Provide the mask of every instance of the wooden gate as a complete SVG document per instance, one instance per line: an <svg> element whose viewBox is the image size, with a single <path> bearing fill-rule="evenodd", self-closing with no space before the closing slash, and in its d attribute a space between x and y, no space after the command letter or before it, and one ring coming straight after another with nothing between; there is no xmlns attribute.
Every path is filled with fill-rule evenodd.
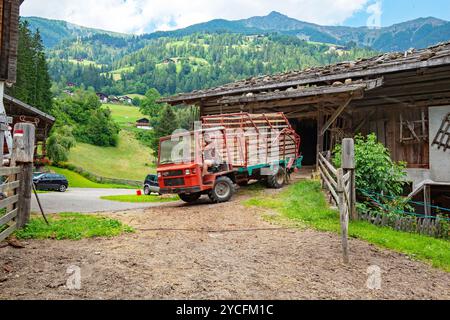
<svg viewBox="0 0 450 320"><path fill-rule="evenodd" d="M319 153L318 166L322 182L322 187L326 189L330 192L331 198L339 209L340 215L342 242L344 262L349 263L348 250L348 229L349 217L355 220L357 219L356 204L355 170L354 155L354 143L353 139L344 139L342 143L342 168L335 168L330 161L330 152L323 154Z"/></svg>
<svg viewBox="0 0 450 320"><path fill-rule="evenodd" d="M0 202L0 241L2 241L13 233L17 228L17 218L19 210L18 205L19 199L18 190L20 186L20 182L19 175L21 171L21 167L2 167L0 170L0 178L5 182L0 185L0 192L3 198Z"/></svg>
<svg viewBox="0 0 450 320"><path fill-rule="evenodd" d="M31 201L32 179L34 149L35 137L35 129L34 125L26 123L17 123L14 128L14 141L13 145L12 156L9 163L10 167L5 167L0 162L0 177L1 181L0 186L0 242L9 236L16 230L25 226L29 219L31 210ZM2 148L0 154L4 153Z"/></svg>

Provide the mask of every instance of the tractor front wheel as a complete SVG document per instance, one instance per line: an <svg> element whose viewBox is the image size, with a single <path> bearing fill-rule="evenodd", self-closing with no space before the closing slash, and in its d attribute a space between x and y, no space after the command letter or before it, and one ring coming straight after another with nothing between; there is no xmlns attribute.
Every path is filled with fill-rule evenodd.
<svg viewBox="0 0 450 320"><path fill-rule="evenodd" d="M225 177L219 177L216 181L213 188L209 193L209 197L213 203L221 203L229 201L232 197L234 193L234 186L233 182L230 178L223 176Z"/></svg>
<svg viewBox="0 0 450 320"><path fill-rule="evenodd" d="M201 196L201 194L199 193L195 193L191 194L179 194L180 199L185 202L188 203L193 203L197 201Z"/></svg>

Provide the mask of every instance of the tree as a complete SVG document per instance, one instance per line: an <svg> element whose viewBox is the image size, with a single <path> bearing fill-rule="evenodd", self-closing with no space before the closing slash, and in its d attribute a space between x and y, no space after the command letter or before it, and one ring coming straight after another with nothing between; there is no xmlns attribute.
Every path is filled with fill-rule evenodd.
<svg viewBox="0 0 450 320"><path fill-rule="evenodd" d="M140 109L143 114L146 115L150 116L152 118L157 118L161 109L164 105L157 102L160 98L161 97L157 89L151 88L146 92L145 97L141 102Z"/></svg>
<svg viewBox="0 0 450 320"><path fill-rule="evenodd" d="M84 134L83 139L87 142L99 146L117 146L118 140L118 134L120 130L118 126L111 118L111 111L108 109L98 109L92 111L85 127L84 128Z"/></svg>
<svg viewBox="0 0 450 320"><path fill-rule="evenodd" d="M47 141L47 154L51 160L57 163L64 162L68 160L70 149L76 145L76 141L73 135L73 128L69 126L61 126L63 127L54 128L52 133Z"/></svg>
<svg viewBox="0 0 450 320"><path fill-rule="evenodd" d="M57 120L57 126L70 125L74 128L73 133L78 141L100 146L116 146L118 138L119 128L112 118L110 110L103 108L94 91L77 90L72 97L67 95L56 100L53 112Z"/></svg>
<svg viewBox="0 0 450 320"><path fill-rule="evenodd" d="M176 115L173 110L171 106L166 105L160 112L158 119L158 121L154 127L154 133L152 147L153 152L156 158L158 156L159 142L161 137L168 136L172 134L178 127L178 123L176 117Z"/></svg>
<svg viewBox="0 0 450 320"><path fill-rule="evenodd" d="M51 88L52 86L41 37L39 30L33 34L30 30L27 22L21 22L19 26L19 40L17 66L17 80L15 85L10 89L8 89L8 93L17 98L45 112L50 113L52 109L53 102Z"/></svg>
<svg viewBox="0 0 450 320"><path fill-rule="evenodd" d="M132 105L138 107L140 107L142 101L141 100L139 97L134 97L132 100Z"/></svg>

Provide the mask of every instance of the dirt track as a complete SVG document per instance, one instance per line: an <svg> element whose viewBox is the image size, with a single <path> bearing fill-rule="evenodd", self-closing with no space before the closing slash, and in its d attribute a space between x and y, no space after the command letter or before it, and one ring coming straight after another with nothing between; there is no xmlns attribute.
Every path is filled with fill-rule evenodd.
<svg viewBox="0 0 450 320"><path fill-rule="evenodd" d="M337 235L307 230L283 228L263 221L259 209L247 209L240 204L245 197L241 195L228 204L189 206L174 204L161 208L152 208L113 215L136 228L138 232L111 239L92 239L75 242L67 241L29 241L24 249L0 248L0 299L176 299L401 299L450 299L450 274L432 268L426 264L414 261L403 255L380 249L361 241L350 240L352 265L346 266L341 263L340 241ZM73 264L81 268L82 290L70 290L65 287L67 278L66 269ZM371 290L367 288L367 267L377 264L382 270L382 290Z"/></svg>

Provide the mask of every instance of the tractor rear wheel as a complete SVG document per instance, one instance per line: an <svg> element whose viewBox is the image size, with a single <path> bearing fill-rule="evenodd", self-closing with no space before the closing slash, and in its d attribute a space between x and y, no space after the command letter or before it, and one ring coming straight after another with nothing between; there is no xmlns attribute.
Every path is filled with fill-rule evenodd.
<svg viewBox="0 0 450 320"><path fill-rule="evenodd" d="M267 178L267 184L269 188L279 189L283 187L285 183L286 177L286 171L283 167L279 167L277 173Z"/></svg>
<svg viewBox="0 0 450 320"><path fill-rule="evenodd" d="M188 203L193 203L197 201L201 196L201 194L199 193L195 193L191 194L179 194L180 199L185 202Z"/></svg>
<svg viewBox="0 0 450 320"><path fill-rule="evenodd" d="M223 177L219 177L216 181L213 188L209 193L209 197L213 203L221 203L229 201L232 197L234 193L234 186L233 181L229 178L225 176Z"/></svg>

